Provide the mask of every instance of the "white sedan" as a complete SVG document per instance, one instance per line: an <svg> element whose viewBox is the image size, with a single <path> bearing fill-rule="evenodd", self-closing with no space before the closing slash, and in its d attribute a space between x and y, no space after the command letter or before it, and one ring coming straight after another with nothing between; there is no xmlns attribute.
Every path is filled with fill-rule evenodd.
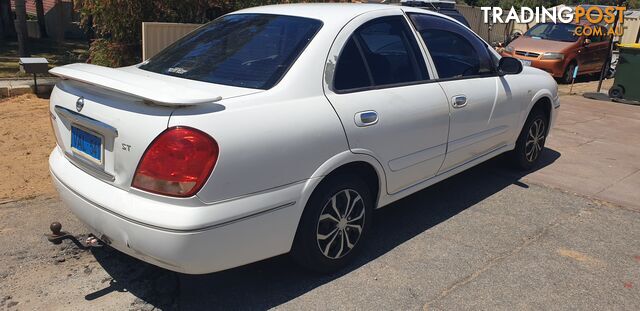
<svg viewBox="0 0 640 311"><path fill-rule="evenodd" d="M531 170L538 161L559 106L556 82L546 73L507 57L502 58L472 31L449 17L416 8L365 4L295 4L252 8L228 14L204 25L150 59L134 66L115 69L86 64L74 64L51 69L51 73L62 78L51 95L50 112L57 144L49 159L51 175L63 201L97 238L126 254L173 271L198 274L223 270L289 252L297 262L311 269L326 272L342 268L357 254L372 228L372 211L508 151L517 167Z"/></svg>

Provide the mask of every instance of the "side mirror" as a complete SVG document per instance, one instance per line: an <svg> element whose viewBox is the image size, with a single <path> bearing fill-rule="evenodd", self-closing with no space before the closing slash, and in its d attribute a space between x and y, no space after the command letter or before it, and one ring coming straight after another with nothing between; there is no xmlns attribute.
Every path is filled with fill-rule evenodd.
<svg viewBox="0 0 640 311"><path fill-rule="evenodd" d="M498 67L498 71L500 75L514 74L518 74L522 72L523 68L522 62L519 60L515 58L511 57L502 57L499 61Z"/></svg>
<svg viewBox="0 0 640 311"><path fill-rule="evenodd" d="M592 42L591 39L587 38L585 38L583 42L584 47L585 46L589 46L591 43Z"/></svg>

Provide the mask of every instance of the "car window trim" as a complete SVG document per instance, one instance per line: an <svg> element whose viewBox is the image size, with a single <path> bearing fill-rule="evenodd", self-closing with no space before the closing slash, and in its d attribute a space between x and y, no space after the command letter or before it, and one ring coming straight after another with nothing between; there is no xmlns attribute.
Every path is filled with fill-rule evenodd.
<svg viewBox="0 0 640 311"><path fill-rule="evenodd" d="M375 85L364 87L356 88L341 90L333 90L334 93L339 94L344 94L355 93L365 91L385 89L392 88L396 88L410 86L425 84L434 83L439 82L435 78L430 80L422 80L407 82L379 85Z"/></svg>
<svg viewBox="0 0 640 311"><path fill-rule="evenodd" d="M489 57L491 65L491 74L474 75L470 76L454 77L446 78L442 78L441 79L434 62L432 65L434 71L435 70L438 75L438 79L433 79L439 82L443 82L457 80L461 80L473 78L499 77L499 75L496 64L493 58ZM412 26L412 30L416 33L423 44L426 51L427 55L431 55L426 43L423 38L414 22L411 18L411 15L416 15L436 18L448 20L439 16L417 12L405 12ZM469 31L478 39L479 39L487 51L487 53L491 56L491 48L479 35L472 31ZM454 21L459 23L466 27L465 25L455 20Z"/></svg>
<svg viewBox="0 0 640 311"><path fill-rule="evenodd" d="M413 66L413 70L416 77L420 77L422 74L418 61L418 55L416 55L414 50L411 45L411 38L408 38L407 33L402 32L402 39L406 41L404 42L411 47L408 51L411 55L411 62ZM409 32L413 33L413 29L408 25L405 18L403 16L404 24L405 22L405 27ZM427 75L427 79L430 79L430 75L428 69L429 68L424 68ZM423 55L419 55L419 57L422 57L426 66L427 61ZM413 36L415 42L418 47L418 50L420 50L419 42L415 41L415 36Z"/></svg>
<svg viewBox="0 0 640 311"><path fill-rule="evenodd" d="M362 60L369 79L369 86L374 86L375 84L371 70L367 59L365 56L362 45L362 39L359 33L353 33L349 40L348 39L347 42L352 39L354 40L354 45L355 43L359 55ZM339 63L340 58L339 56L338 61ZM341 51L340 56L342 53ZM346 48L346 43L345 46ZM334 79L335 81L335 76Z"/></svg>
<svg viewBox="0 0 640 311"><path fill-rule="evenodd" d="M414 33L414 40L416 40L414 30L406 20L403 14L399 15L391 15L374 18L358 26L345 42L338 56L336 67L339 63L340 58L349 40L356 38L354 41L358 49L360 56L363 60L366 70L370 80L370 85L365 87L340 90L336 89L335 82L336 76L333 77L330 88L335 94L345 94L365 91L416 85L421 84L431 83L436 81L436 79L430 79L430 72L428 66L427 67L428 62L423 55L420 55L423 59L425 63L425 70L428 78L414 81L388 84L376 85L368 62L362 49L361 40L363 40L357 31L364 25L377 19L392 17L401 17L405 25L405 30ZM407 51L413 56L412 63L416 64L416 68L418 61L414 51ZM406 40L410 40L404 32L402 37ZM421 49L419 42L415 41L419 49ZM410 42L402 42L406 44ZM411 50L411 46L408 47Z"/></svg>
<svg viewBox="0 0 640 311"><path fill-rule="evenodd" d="M341 90L331 90L337 94L347 94L375 90L404 87L418 85L436 83L471 79L492 78L499 77L498 73L490 73L492 74L477 75L460 77L442 78L433 79L416 81L382 85L376 86L371 86L356 88Z"/></svg>

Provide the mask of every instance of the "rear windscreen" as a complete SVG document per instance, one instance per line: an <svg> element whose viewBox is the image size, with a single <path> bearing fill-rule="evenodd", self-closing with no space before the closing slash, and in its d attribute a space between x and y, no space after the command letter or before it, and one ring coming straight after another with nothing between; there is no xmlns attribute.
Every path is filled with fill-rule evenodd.
<svg viewBox="0 0 640 311"><path fill-rule="evenodd" d="M142 64L139 68L152 72L194 80L233 86L261 89L269 89L278 82L323 24L317 20L299 17L263 14L234 14L219 18L201 27L162 51Z"/></svg>

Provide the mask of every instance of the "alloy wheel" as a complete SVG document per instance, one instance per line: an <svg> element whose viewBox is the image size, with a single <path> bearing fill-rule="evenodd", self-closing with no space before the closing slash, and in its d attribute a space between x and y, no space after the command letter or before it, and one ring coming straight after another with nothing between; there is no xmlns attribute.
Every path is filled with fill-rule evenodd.
<svg viewBox="0 0 640 311"><path fill-rule="evenodd" d="M319 216L316 233L317 235L317 244L322 254L329 259L338 259L343 257L349 253L354 247L361 237L364 226L365 218L365 206L361 195L356 191L352 189L344 189L333 195L325 204Z"/></svg>
<svg viewBox="0 0 640 311"><path fill-rule="evenodd" d="M539 118L534 121L531 125L529 129L527 138L525 146L525 157L528 162L534 162L539 156L544 146L545 137L546 131L545 124L544 120Z"/></svg>

